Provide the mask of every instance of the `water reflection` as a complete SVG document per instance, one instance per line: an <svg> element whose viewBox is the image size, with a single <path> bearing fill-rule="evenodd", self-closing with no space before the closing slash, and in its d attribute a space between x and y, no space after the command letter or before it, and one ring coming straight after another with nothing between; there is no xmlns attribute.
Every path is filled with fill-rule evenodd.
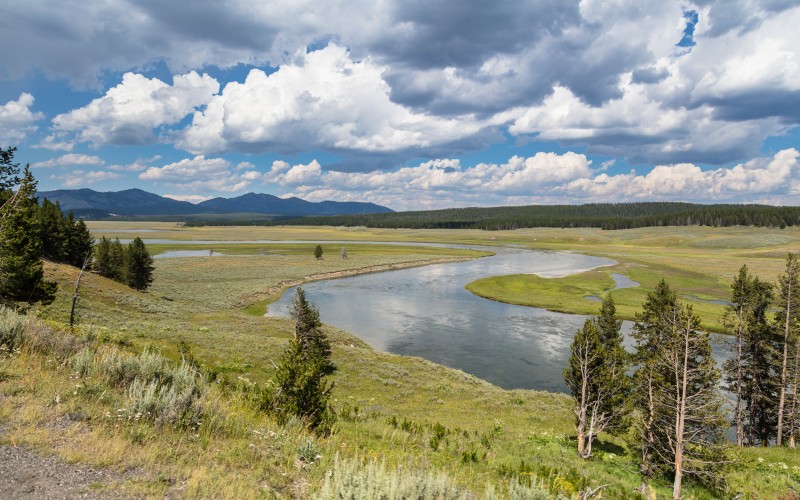
<svg viewBox="0 0 800 500"><path fill-rule="evenodd" d="M319 307L323 321L355 334L377 349L399 354L417 356L470 373L505 388L529 388L553 391L565 391L561 374L574 331L582 325L585 317L555 313L540 309L503 304L475 296L464 289L465 284L478 278L507 274L532 273L547 277L559 277L615 263L608 259L583 255L551 252L501 249L496 256L461 263L445 264L304 284L308 298ZM289 290L280 300L269 307L269 315L287 316L293 290Z"/></svg>

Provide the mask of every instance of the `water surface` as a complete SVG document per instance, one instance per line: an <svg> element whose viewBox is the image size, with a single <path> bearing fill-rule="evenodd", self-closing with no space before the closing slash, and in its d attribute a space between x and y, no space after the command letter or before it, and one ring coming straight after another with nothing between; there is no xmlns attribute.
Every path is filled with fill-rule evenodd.
<svg viewBox="0 0 800 500"><path fill-rule="evenodd" d="M505 388L527 388L563 392L565 388L561 374L574 333L584 322L585 316L555 313L542 309L511 305L480 298L465 290L465 285L477 278L508 274L531 273L544 277L560 277L615 263L611 259L575 254L515 249L495 249L497 255L459 263L443 264L308 283L303 286L310 301L319 307L322 321L355 334L377 349L399 354L417 356L470 373ZM276 302L269 306L268 315L287 317L294 290L290 289Z"/></svg>

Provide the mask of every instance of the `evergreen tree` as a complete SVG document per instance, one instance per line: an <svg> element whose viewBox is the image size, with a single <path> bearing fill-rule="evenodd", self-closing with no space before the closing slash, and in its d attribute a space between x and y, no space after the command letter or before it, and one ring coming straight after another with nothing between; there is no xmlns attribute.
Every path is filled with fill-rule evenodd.
<svg viewBox="0 0 800 500"><path fill-rule="evenodd" d="M747 444L751 446L760 445L767 446L771 440L776 438L777 427L780 354L780 337L774 327L767 318L767 314L773 302L773 285L754 277L751 284L750 314L744 340L742 358L743 367L742 396L745 408L744 417L744 431Z"/></svg>
<svg viewBox="0 0 800 500"><path fill-rule="evenodd" d="M648 294L641 313L636 313L632 335L636 342L636 351L634 355L634 361L637 366L634 376L633 405L639 412L636 427L640 457L640 471L644 477L651 477L663 471L662 463L656 455L656 439L658 412L656 396L664 382L664 374L658 369L657 358L661 348L662 338L667 327L665 312L675 308L678 298L663 279L652 292Z"/></svg>
<svg viewBox="0 0 800 500"><path fill-rule="evenodd" d="M673 499L681 498L683 476L691 475L712 484L719 479L719 469L723 460L723 432L724 426L723 401L718 390L720 375L714 362L708 333L699 330L699 320L690 307L683 306L663 280L648 297L634 327L634 335L637 341L637 358L639 365L636 375L637 389L645 393L635 400L643 418L639 425L643 441L643 471L650 475L655 473L670 474L673 479Z"/></svg>
<svg viewBox="0 0 800 500"><path fill-rule="evenodd" d="M109 269L111 273L108 277L118 282L127 284L126 257L127 252L117 237L114 241L110 242L109 255Z"/></svg>
<svg viewBox="0 0 800 500"><path fill-rule="evenodd" d="M83 220L74 221L73 212L69 212L66 220L67 234L67 244L64 257L64 262L76 267L82 268L87 257L90 257L94 246L94 239Z"/></svg>
<svg viewBox="0 0 800 500"><path fill-rule="evenodd" d="M0 148L0 207L11 197L13 188L19 184L21 180L19 177L20 167L19 163L13 161L14 155L16 151L16 147L10 147L6 149Z"/></svg>
<svg viewBox="0 0 800 500"><path fill-rule="evenodd" d="M787 257L785 273L779 278L779 291L777 301L778 309L775 316L776 327L781 331L781 347L782 355L781 362L776 445L780 446L783 440L784 428L784 420L787 415L787 394L790 400L788 408L791 412L789 416L790 424L796 426L797 414L797 378L791 372L796 374L798 370L793 370L800 356L800 347L798 343L798 330L800 330L800 265L795 254L789 253ZM794 433L790 437L790 444L794 446ZM792 357L792 366L788 363Z"/></svg>
<svg viewBox="0 0 800 500"><path fill-rule="evenodd" d="M314 250L314 255L317 260L321 259L323 255L323 250L321 246L322 245L317 244Z"/></svg>
<svg viewBox="0 0 800 500"><path fill-rule="evenodd" d="M600 317L595 319L587 319L583 326L575 335L568 364L564 372L564 379L575 401L576 429L578 440L578 455L582 458L590 458L593 440L596 435L605 430L611 432L620 433L625 431L626 416L628 412L627 398L630 388L630 380L627 374L628 364L628 356L622 346L621 321L616 318L613 300L609 297L603 303Z"/></svg>
<svg viewBox="0 0 800 500"><path fill-rule="evenodd" d="M45 197L38 212L39 216L40 229L42 244L43 257L59 262L64 261L65 249L65 244L67 240L67 236L62 212L58 203L54 204Z"/></svg>
<svg viewBox="0 0 800 500"><path fill-rule="evenodd" d="M104 236L102 236L95 246L93 268L102 276L110 278L113 274L113 270L111 266L111 242Z"/></svg>
<svg viewBox="0 0 800 500"><path fill-rule="evenodd" d="M152 274L154 269L153 260L140 237L136 237L129 245L125 254L126 282L131 288L142 291L146 290L149 287L153 280Z"/></svg>
<svg viewBox="0 0 800 500"><path fill-rule="evenodd" d="M631 357L623 346L624 336L621 330L622 320L617 317L615 304L610 293L602 302L600 314L597 320L601 342L606 352L606 375L610 378L608 396L601 411L611 415L606 431L614 435L620 435L627 432L630 423L628 418L631 410L630 392L632 388L632 379L628 374L631 363Z"/></svg>
<svg viewBox="0 0 800 500"><path fill-rule="evenodd" d="M274 403L281 418L285 419L292 415L297 416L318 432L329 433L334 417L328 403L333 386L323 379L331 369L329 342L322 332L317 309L306 301L303 290L299 288L293 302L292 316L295 321L295 336L290 341L276 373L276 381L278 388Z"/></svg>
<svg viewBox="0 0 800 500"><path fill-rule="evenodd" d="M734 340L731 347L732 357L724 363L726 387L736 398L732 420L736 433L737 446L767 444L775 434L777 410L776 405L776 380L775 335L765 315L772 300L772 286L749 274L747 266L743 265L731 286L732 297L723 317L723 324Z"/></svg>
<svg viewBox="0 0 800 500"><path fill-rule="evenodd" d="M326 372L334 371L334 366L331 361L331 346L329 341L322 330L322 325L320 321L318 309L307 301L303 288L297 287L295 296L292 301L291 316L295 323L295 339L300 343L303 350L309 355L320 359L324 363Z"/></svg>
<svg viewBox="0 0 800 500"><path fill-rule="evenodd" d="M35 195L37 184L27 165L17 194L0 208L0 302L26 302L30 304L40 301L46 305L55 299L56 283L45 281L42 260L42 244L38 218L38 204Z"/></svg>

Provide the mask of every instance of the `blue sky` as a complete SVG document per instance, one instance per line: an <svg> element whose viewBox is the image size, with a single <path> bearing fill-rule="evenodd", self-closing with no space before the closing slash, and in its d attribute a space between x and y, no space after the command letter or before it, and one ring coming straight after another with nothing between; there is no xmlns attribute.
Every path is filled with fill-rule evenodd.
<svg viewBox="0 0 800 500"><path fill-rule="evenodd" d="M254 191L314 200L372 201L398 210L460 206L666 200L800 205L800 4L788 0L602 1L459 2L428 0L267 2L198 0L187 7L180 2L109 0L103 2L11 0L0 23L7 43L0 47L0 145L18 147L17 160L30 164L42 190L89 187L103 192L136 187L190 202Z"/></svg>

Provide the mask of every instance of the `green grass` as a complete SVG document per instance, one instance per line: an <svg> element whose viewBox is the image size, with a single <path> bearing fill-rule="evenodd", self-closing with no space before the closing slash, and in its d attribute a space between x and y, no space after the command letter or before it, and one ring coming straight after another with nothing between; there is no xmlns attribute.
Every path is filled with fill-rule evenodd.
<svg viewBox="0 0 800 500"><path fill-rule="evenodd" d="M289 284L332 274L480 255L445 249L347 244L348 260L339 259L341 244L325 245L324 239L449 242L470 244L515 244L555 250L571 250L614 258L619 265L559 280L535 280L555 307L559 298L570 298L564 309L580 306L586 293L603 294L612 284L609 273L618 271L643 284L639 288L614 291L616 301L636 308L647 289L664 276L681 292L702 298L723 298L738 267L744 262L767 280L780 274L786 250L800 247L800 231L772 232L754 229L671 228L610 232L596 230L452 231L419 231L318 228L186 228L164 223L91 223L94 233L128 227L157 228L165 233L144 233L139 236L199 240L291 239L323 242L325 259L313 260L313 245L230 245L230 257L157 259L153 289L143 294L93 274L84 277L78 309L79 324L101 344L136 354L149 345L174 361L180 360L179 343L184 342L205 371L218 373L218 384L211 384L205 400L213 411L197 433L111 419L125 394L89 377L79 392L70 367L46 356L24 353L0 359L0 422L7 430L0 442L26 444L67 458L119 469L142 468L143 476L128 480L125 491L165 497L172 477L185 495L227 497L307 497L321 488L337 455L342 459L386 462L387 470L400 466L446 474L454 484L481 496L489 482L504 493L511 477L535 477L552 492L573 495L584 485L608 484L604 498L636 498L632 490L641 484L634 452L620 439L601 435L596 458L585 462L574 455L572 404L565 395L523 390L506 391L469 375L421 359L377 352L349 333L327 326L335 361L333 404L340 417L334 434L328 438L311 437L295 424L284 427L246 407L229 388L236 383L268 381L294 327L288 320L262 317L264 306ZM740 460L727 479L745 497L776 497L800 486L800 457L786 449L741 450ZM48 263L45 272L61 286L55 303L36 312L56 326L67 319L76 269ZM525 277L519 277L507 294L526 296L533 294ZM686 497L710 498L715 495L690 484ZM668 495L671 487L663 481L654 485L659 496ZM65 416L79 410L90 419L71 422ZM175 244L163 250L199 247ZM228 246L213 245L215 251L228 253ZM322 457L309 464L312 451ZM789 240L766 238L775 233ZM599 304L588 303L593 314ZM490 278L488 284L504 282Z"/></svg>

